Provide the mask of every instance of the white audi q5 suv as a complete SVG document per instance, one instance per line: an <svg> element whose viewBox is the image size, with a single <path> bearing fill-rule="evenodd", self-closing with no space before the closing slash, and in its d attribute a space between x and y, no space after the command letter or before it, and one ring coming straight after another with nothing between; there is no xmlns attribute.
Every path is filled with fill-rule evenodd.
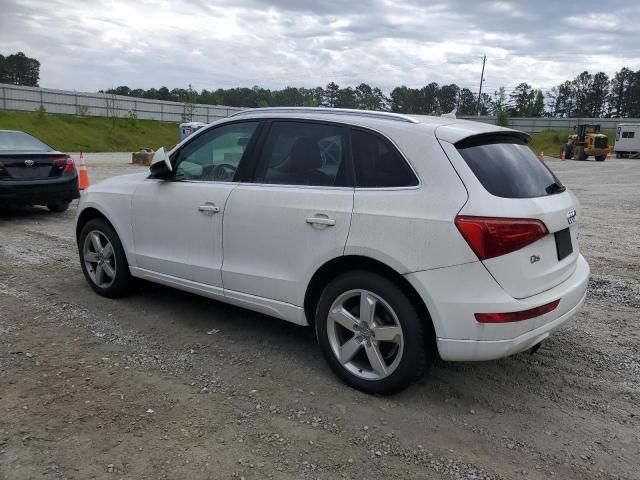
<svg viewBox="0 0 640 480"><path fill-rule="evenodd" d="M585 300L590 267L578 250L577 232L580 213L577 200L529 149L527 134L495 126L441 117L408 116L378 112L303 108L271 108L246 111L204 127L167 153L159 149L149 172L113 177L88 189L81 198L75 227L82 269L90 286L101 295L116 297L128 292L132 276L153 281L314 328L321 350L335 373L348 384L363 391L386 394L400 391L419 377L437 354L444 360L469 361L496 359L535 347L570 318Z"/></svg>

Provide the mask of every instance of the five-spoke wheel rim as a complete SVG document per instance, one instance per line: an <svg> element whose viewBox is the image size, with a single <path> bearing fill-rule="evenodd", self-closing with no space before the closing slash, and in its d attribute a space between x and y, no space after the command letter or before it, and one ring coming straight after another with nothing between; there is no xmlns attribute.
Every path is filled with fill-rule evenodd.
<svg viewBox="0 0 640 480"><path fill-rule="evenodd" d="M116 277L116 256L112 245L108 238L99 230L92 230L85 238L83 248L83 258L86 269L91 279L95 285L101 288L107 288L112 285Z"/></svg>
<svg viewBox="0 0 640 480"><path fill-rule="evenodd" d="M397 368L402 358L404 342L403 332L396 313L384 299L369 290L350 290L339 296L332 304L327 319L327 330L329 342L336 358L344 368L357 377L368 380L379 380L392 374Z"/></svg>

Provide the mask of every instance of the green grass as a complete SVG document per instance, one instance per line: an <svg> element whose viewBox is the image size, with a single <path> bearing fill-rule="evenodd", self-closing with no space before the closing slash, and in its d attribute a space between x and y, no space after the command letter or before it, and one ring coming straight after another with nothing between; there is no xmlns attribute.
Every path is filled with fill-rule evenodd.
<svg viewBox="0 0 640 480"><path fill-rule="evenodd" d="M60 151L71 152L81 151L86 152L137 151L142 147L150 147L155 150L161 146L171 148L179 141L178 124L174 123L163 123L152 120L132 120L123 118L111 119L100 117L79 117L72 115L58 115L35 112L24 112L0 110L0 129L22 130L35 136Z"/></svg>
<svg viewBox="0 0 640 480"><path fill-rule="evenodd" d="M559 156L562 144L566 143L568 136L574 134L574 130L559 131L555 130L548 131L537 133L532 135L532 140L529 147L538 155L542 151L546 155ZM615 134L614 130L604 130L601 133L608 135L608 143L611 147L614 144Z"/></svg>

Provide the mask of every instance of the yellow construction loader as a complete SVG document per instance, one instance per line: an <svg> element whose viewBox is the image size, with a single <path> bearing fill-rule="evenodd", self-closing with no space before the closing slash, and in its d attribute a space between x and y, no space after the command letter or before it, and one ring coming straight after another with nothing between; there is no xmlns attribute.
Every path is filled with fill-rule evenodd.
<svg viewBox="0 0 640 480"><path fill-rule="evenodd" d="M585 124L581 124L576 127L576 134L570 135L567 142L563 145L560 153L564 152L566 159L586 160L590 156L594 156L597 161L604 161L609 152L608 137L604 134L600 134L600 125Z"/></svg>

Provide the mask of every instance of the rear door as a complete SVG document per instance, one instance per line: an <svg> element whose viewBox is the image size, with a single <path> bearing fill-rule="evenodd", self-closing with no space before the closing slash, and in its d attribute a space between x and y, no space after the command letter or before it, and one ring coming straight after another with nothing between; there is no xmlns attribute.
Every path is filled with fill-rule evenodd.
<svg viewBox="0 0 640 480"><path fill-rule="evenodd" d="M350 170L347 166L346 130L344 126L322 122L278 120L270 123L252 179L252 183L241 184L231 192L224 217L224 250L223 279L225 296L245 298L249 295L302 307L303 295L308 281L317 268L327 261L343 254L350 224L353 204L353 190Z"/></svg>
<svg viewBox="0 0 640 480"><path fill-rule="evenodd" d="M477 135L452 144L442 141L442 145L468 190L470 198L458 214L463 216L514 219L536 219L543 223L548 233L525 247L509 253L484 260L485 267L502 287L515 298L525 298L552 288L567 279L574 272L579 253L577 231L580 214L577 200L543 162L530 150L522 136L496 135Z"/></svg>

